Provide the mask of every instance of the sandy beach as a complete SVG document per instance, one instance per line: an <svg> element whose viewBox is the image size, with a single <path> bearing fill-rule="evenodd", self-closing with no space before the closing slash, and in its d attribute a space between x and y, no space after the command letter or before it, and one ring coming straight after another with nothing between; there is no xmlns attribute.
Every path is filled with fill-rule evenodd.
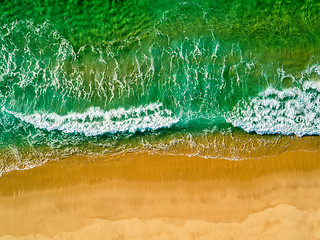
<svg viewBox="0 0 320 240"><path fill-rule="evenodd" d="M0 179L0 239L300 239L320 239L320 151L315 152L298 151L283 153L277 156L239 161L232 161L221 159L208 159L197 157L166 155L148 152L126 153L104 157L76 156L57 161L53 161L33 169L6 173Z"/></svg>

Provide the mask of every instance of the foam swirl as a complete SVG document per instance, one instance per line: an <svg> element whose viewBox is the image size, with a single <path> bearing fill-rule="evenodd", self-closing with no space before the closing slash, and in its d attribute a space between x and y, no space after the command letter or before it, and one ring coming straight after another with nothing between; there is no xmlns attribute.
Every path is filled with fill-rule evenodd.
<svg viewBox="0 0 320 240"><path fill-rule="evenodd" d="M280 134L289 135L294 134L298 136L311 135L320 135L320 82L305 81L301 88L296 87L280 90L270 87L253 98L250 103L246 104L242 107L238 106L228 118L228 121L232 123L234 126L239 127L248 132L255 132L259 134Z"/></svg>

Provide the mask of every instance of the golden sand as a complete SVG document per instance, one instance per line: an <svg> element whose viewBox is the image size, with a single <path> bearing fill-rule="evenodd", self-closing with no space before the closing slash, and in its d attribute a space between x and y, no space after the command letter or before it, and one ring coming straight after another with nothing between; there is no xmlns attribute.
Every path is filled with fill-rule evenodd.
<svg viewBox="0 0 320 240"><path fill-rule="evenodd" d="M277 156L251 160L233 161L195 157L164 155L144 152L102 157L70 157L63 160L50 162L40 167L29 170L9 172L0 178L0 239L298 239L320 239L320 151L314 152L297 151L284 153Z"/></svg>

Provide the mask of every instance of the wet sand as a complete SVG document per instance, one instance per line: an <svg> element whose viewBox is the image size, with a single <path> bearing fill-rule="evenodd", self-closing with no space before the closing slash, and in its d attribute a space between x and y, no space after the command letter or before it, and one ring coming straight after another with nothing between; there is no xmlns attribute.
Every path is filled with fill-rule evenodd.
<svg viewBox="0 0 320 240"><path fill-rule="evenodd" d="M50 162L40 167L23 171L14 171L4 174L0 179L0 239L300 239L320 239L320 151L314 152L297 151L284 153L276 156L240 161L232 161L221 159L206 159L198 157L177 156L143 152L101 157L86 156L80 157L70 157L62 160Z"/></svg>

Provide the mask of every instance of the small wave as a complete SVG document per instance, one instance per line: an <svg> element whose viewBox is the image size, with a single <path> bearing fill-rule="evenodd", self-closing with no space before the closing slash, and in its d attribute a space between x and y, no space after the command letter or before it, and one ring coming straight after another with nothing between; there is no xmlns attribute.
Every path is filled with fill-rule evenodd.
<svg viewBox="0 0 320 240"><path fill-rule="evenodd" d="M228 121L232 123L234 126L239 127L248 132L255 132L259 134L279 134L290 135L294 134L298 136L311 135L320 135L320 82L305 81L301 88L295 87L282 90L276 90L275 88L271 87L262 92L256 97L252 99L250 103L246 104L242 107L238 106L228 118Z"/></svg>
<svg viewBox="0 0 320 240"><path fill-rule="evenodd" d="M149 130L157 130L157 129L170 127L179 121L179 118L174 117L171 111L167 109L165 109L161 103L152 103L145 106L133 107L129 109L120 108L107 111L105 111L97 107L92 107L82 113L72 113L62 116L55 113L36 113L28 115L11 111L6 111L23 121L31 124L37 128L51 131L58 130L67 133L83 134L86 136L96 136L111 133L109 134L120 133L134 133L138 131L143 132Z"/></svg>

